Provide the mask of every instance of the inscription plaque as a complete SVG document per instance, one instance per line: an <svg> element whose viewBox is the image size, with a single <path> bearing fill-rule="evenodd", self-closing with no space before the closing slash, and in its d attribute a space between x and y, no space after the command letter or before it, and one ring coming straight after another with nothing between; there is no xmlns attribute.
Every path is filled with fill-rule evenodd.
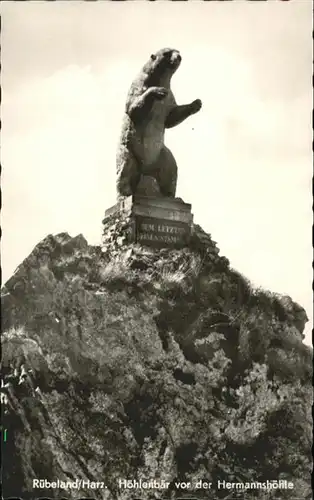
<svg viewBox="0 0 314 500"><path fill-rule="evenodd" d="M190 227L188 224L173 220L159 219L148 217L143 217L138 215L136 218L136 242L150 245L163 247L164 246L183 246L188 243L190 235Z"/></svg>
<svg viewBox="0 0 314 500"><path fill-rule="evenodd" d="M112 228L109 232L109 240L124 236L126 237L124 241L128 244L134 242L148 246L152 246L158 248L170 246L171 247L183 247L188 245L190 240L191 230L193 223L193 215L191 212L191 205L180 199L161 198L133 196L129 196L117 203L113 206L106 210L103 224L110 228L110 221L112 221ZM119 233L119 219L127 221ZM104 239L106 246L108 243L108 237Z"/></svg>

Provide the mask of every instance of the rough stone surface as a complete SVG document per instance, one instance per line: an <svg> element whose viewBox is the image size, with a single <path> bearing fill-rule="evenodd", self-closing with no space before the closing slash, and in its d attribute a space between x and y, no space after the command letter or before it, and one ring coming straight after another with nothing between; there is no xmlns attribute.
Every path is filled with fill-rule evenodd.
<svg viewBox="0 0 314 500"><path fill-rule="evenodd" d="M311 349L303 344L295 324L296 305L292 301L262 290L257 290L221 256L210 236L195 225L191 247L179 250L167 249L155 250L124 242L126 220L112 220L106 229L107 244L102 248L89 246L82 236L72 238L66 233L48 237L38 244L3 287L2 310L2 360L4 415L2 424L7 430L3 468L4 497L19 496L27 500L41 497L77 499L82 497L111 500L129 500L133 495L145 500L159 497L149 490L131 490L119 488L119 479L162 479L171 483L162 496L171 500L187 493L175 488L175 481L242 481L284 479L294 482L295 490L281 490L279 499L311 498L310 474L311 468ZM105 482L107 488L72 490L32 489L32 478L69 481L80 479ZM204 490L188 491L195 498L230 499L230 491L214 489L209 493ZM254 491L254 498L263 500L263 491Z"/></svg>
<svg viewBox="0 0 314 500"><path fill-rule="evenodd" d="M191 212L192 207L191 204L185 202L180 198L155 197L141 196L136 195L127 197L106 210L104 222L110 217L114 215L118 217L121 212L123 216L131 214L152 217L159 219L165 219L171 221L176 221L185 222L190 224L193 220L193 215Z"/></svg>

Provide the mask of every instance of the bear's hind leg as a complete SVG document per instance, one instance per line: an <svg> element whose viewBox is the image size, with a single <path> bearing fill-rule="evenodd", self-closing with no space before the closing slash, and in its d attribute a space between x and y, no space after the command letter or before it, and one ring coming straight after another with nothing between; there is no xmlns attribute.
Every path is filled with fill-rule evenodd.
<svg viewBox="0 0 314 500"><path fill-rule="evenodd" d="M160 188L160 190L163 196L168 197L174 198L176 193L177 177L177 166L176 161L170 150L165 146L162 147L158 161L158 171L157 178Z"/></svg>
<svg viewBox="0 0 314 500"><path fill-rule="evenodd" d="M138 184L140 180L141 175L138 163L136 159L132 153L128 148L124 147L120 149L119 154L117 161L117 179L116 184L118 196L129 196L135 193Z"/></svg>

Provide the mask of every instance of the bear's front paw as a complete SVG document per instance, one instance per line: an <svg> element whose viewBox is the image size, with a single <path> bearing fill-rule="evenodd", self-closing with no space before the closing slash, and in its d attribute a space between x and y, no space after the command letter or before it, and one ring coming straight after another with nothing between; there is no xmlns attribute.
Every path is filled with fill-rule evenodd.
<svg viewBox="0 0 314 500"><path fill-rule="evenodd" d="M157 100L161 100L165 97L166 97L168 93L168 89L167 89L163 87L156 87L153 91L153 95Z"/></svg>
<svg viewBox="0 0 314 500"><path fill-rule="evenodd" d="M192 109L194 113L198 112L201 109L202 105L202 101L199 99L195 99L197 100L194 100L191 104Z"/></svg>

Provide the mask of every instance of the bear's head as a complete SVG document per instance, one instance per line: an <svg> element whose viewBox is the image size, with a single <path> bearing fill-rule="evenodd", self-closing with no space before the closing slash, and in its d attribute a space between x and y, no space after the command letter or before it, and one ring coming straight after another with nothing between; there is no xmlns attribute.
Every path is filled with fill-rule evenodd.
<svg viewBox="0 0 314 500"><path fill-rule="evenodd" d="M158 84L159 79L166 77L171 77L178 68L181 62L181 56L178 50L173 49L169 48L164 48L151 55L149 59L143 68L143 71L147 74L150 84Z"/></svg>

